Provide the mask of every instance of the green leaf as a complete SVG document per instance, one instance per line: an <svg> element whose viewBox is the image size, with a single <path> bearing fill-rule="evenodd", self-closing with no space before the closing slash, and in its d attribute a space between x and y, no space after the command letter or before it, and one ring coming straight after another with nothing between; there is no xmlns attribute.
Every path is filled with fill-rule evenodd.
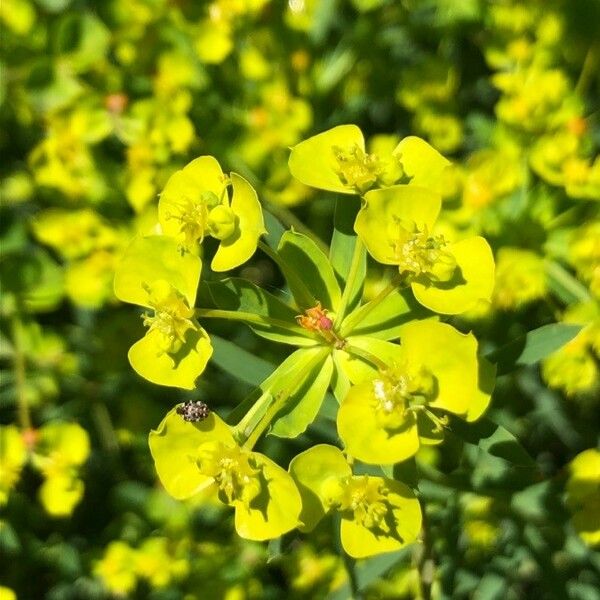
<svg viewBox="0 0 600 600"><path fill-rule="evenodd" d="M263 208L263 213L267 231L265 238L266 242L271 248L276 249L279 245L282 236L286 230L277 217L267 210Z"/></svg>
<svg viewBox="0 0 600 600"><path fill-rule="evenodd" d="M328 354L324 359L309 371L302 385L289 397L284 409L276 415L270 433L279 437L293 438L303 433L316 418L330 383L333 371L333 358Z"/></svg>
<svg viewBox="0 0 600 600"><path fill-rule="evenodd" d="M487 453L517 465L533 467L535 462L519 442L514 435L502 426L494 422L488 416L475 423L467 424L458 419L452 419L451 431L469 444L476 445Z"/></svg>
<svg viewBox="0 0 600 600"><path fill-rule="evenodd" d="M348 315L342 324L343 336L368 336L384 340L392 340L398 338L402 325L414 319L436 318L431 316L430 312L415 300L412 294L398 287L372 309L370 301Z"/></svg>
<svg viewBox="0 0 600 600"><path fill-rule="evenodd" d="M251 404L244 413L238 426L243 436L248 437L269 408L277 399L280 394L290 394L286 401L292 405L299 400L299 393L311 370L311 363L318 361L320 356L325 359L326 350L322 347L302 348L297 350L286 358L259 386L259 390L250 395L244 402L246 407L246 400ZM234 413L238 413L237 407ZM301 377L303 370L305 374Z"/></svg>
<svg viewBox="0 0 600 600"><path fill-rule="evenodd" d="M275 365L261 358L255 354L241 348L235 344L216 335L211 335L211 340L213 347L213 351L212 362L227 373L252 386L257 386L269 376L275 369Z"/></svg>
<svg viewBox="0 0 600 600"><path fill-rule="evenodd" d="M505 375L525 365L532 365L538 362L563 346L575 337L582 329L582 325L558 323L543 326L515 339L504 346L487 355L486 358L493 363L497 364L497 375Z"/></svg>
<svg viewBox="0 0 600 600"><path fill-rule="evenodd" d="M360 206L360 202L358 198L339 197L336 202L334 220L334 229L332 237L329 257L340 286L344 287L351 265L357 238L354 232L354 222ZM360 264L352 291L351 291L347 309L352 310L361 300L367 265L366 260L366 252L363 248Z"/></svg>
<svg viewBox="0 0 600 600"><path fill-rule="evenodd" d="M343 361L343 357L341 357L339 352L335 351L333 355L334 365L334 371L331 382L331 388L334 396L338 403L341 403L351 388L351 382L344 368Z"/></svg>
<svg viewBox="0 0 600 600"><path fill-rule="evenodd" d="M581 283L578 279L557 262L550 260L545 260L545 266L546 278L548 287L558 298L566 304L571 304L582 301L588 301L592 298L586 286Z"/></svg>
<svg viewBox="0 0 600 600"><path fill-rule="evenodd" d="M308 332L297 325L295 318L298 312L278 298L246 280L237 278L232 278L217 282L207 282L205 285L212 300L219 309L247 312L289 323L289 328L281 327L270 324L247 324L259 335L270 340L297 346L308 346L315 345L316 341Z"/></svg>
<svg viewBox="0 0 600 600"><path fill-rule="evenodd" d="M540 474L534 461L513 434L487 417L482 419L475 423L466 423L457 419L452 420L449 429L452 433L466 442L463 451L463 465L462 472L468 476L475 491L480 491L484 493L491 490L497 490L508 493L526 488L539 480Z"/></svg>
<svg viewBox="0 0 600 600"><path fill-rule="evenodd" d="M335 311L341 299L341 292L331 264L328 258L311 239L304 235L293 231L287 231L282 237L279 245L278 252L286 266L284 274L300 309L312 308L318 300L325 309ZM305 294L308 289L309 295Z"/></svg>
<svg viewBox="0 0 600 600"><path fill-rule="evenodd" d="M383 554L360 562L356 568L356 576L358 591L362 591L377 580L384 577L391 569L403 562L409 562L413 549L412 547L406 547L401 550ZM329 594L325 600L349 600L352 596L352 591L349 583L345 583Z"/></svg>

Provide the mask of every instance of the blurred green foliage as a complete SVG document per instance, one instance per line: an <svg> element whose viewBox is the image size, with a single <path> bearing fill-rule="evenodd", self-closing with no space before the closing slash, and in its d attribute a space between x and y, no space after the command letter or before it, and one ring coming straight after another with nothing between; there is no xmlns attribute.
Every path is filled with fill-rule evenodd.
<svg viewBox="0 0 600 600"><path fill-rule="evenodd" d="M600 556L597 551L600 516L600 210L600 48L597 38L599 0L464 1L432 0L216 0L209 2L154 0L1 0L0 164L0 422L0 598L65 600L121 597L158 599L345 598L600 598ZM360 125L370 151L384 154L409 133L422 136L454 164L440 187L444 207L437 228L451 240L484 234L494 248L497 280L492 302L446 320L456 328L476 333L483 354L500 362L500 374L487 417L472 426L452 418L441 451L431 447L382 474L409 483L417 492L425 514L421 541L397 552L354 562L336 548L335 519L324 519L310 536L294 532L266 545L242 540L233 533L232 515L215 502L174 501L158 486L146 435L178 401L201 398L224 417L287 355L287 349L231 322L211 323L214 358L192 392L149 385L129 368L126 351L140 337L139 311L117 303L112 286L116 263L133 235L156 233L158 196L171 175L201 153L217 156L225 171L236 170L259 191L270 237L282 232L277 220L329 242L335 217L337 240L349 232L334 204L293 178L287 166L289 147L318 132L347 122ZM335 412L326 398L319 421L292 442L267 436L257 447L282 463L316 443L336 443ZM236 273L285 297L284 279L260 253ZM394 269L376 268L364 291L367 300L386 286ZM571 329L554 329L560 322L578 327Z"/></svg>

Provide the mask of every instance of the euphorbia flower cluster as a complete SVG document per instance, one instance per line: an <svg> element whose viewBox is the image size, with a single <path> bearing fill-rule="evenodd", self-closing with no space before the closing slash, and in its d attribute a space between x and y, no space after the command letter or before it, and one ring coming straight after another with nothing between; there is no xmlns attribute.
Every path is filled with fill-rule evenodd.
<svg viewBox="0 0 600 600"><path fill-rule="evenodd" d="M214 318L242 321L261 337L298 347L265 381L229 425L199 400L172 410L149 440L160 479L169 493L180 500L199 494L214 494L223 503L234 508L236 531L243 537L257 540L272 539L294 529L309 531L328 513L340 514L342 546L350 556L363 557L399 548L418 539L422 512L414 492L403 482L353 469L355 461L384 467L412 458L422 445L441 444L450 414L472 422L488 407L495 369L479 355L475 337L438 320L434 313L459 314L491 298L494 264L488 244L482 237L451 240L435 228L448 161L420 138L405 138L391 152L367 153L360 129L348 124L317 135L291 148L290 172L305 184L345 194L362 194L362 205L357 212L343 196L338 201L339 210L350 212L356 234L335 241L328 256L305 234L289 230L267 244L258 239L265 231L257 193L240 175L225 176L215 158L203 155L170 177L160 198L158 211L161 234L134 240L125 253L115 276L115 293L121 299L147 308L142 316L147 334L129 350L130 363L140 375L158 384L193 389L213 352L202 323ZM292 459L289 473L253 447L264 433L290 438L299 436L318 418L329 389L339 404L336 417L340 446L316 445ZM214 272L230 270L249 260L258 247L279 266L292 294L288 302L243 279L200 281L202 265L198 245L208 235L220 241L210 263ZM362 298L368 252L377 262L397 268L388 286L368 302ZM198 287L205 289L201 297L214 306L195 307Z"/></svg>

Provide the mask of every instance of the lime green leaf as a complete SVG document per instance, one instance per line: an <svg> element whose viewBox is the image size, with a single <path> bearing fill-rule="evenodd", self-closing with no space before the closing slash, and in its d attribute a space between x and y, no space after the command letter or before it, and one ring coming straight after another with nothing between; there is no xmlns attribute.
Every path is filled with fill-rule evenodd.
<svg viewBox="0 0 600 600"><path fill-rule="evenodd" d="M213 362L220 368L227 373L252 386L257 386L270 374L275 370L275 365L244 349L229 341L217 336L211 334L211 340L214 352L212 358Z"/></svg>
<svg viewBox="0 0 600 600"><path fill-rule="evenodd" d="M409 488L400 482L389 479L369 476L370 480L380 481L386 491L385 504L387 511L385 521L390 527L389 531L375 530L366 527L353 517L342 513L341 532L341 540L344 550L354 558L363 558L400 549L405 546L415 541L421 529L422 515L419 502Z"/></svg>
<svg viewBox="0 0 600 600"><path fill-rule="evenodd" d="M280 321L289 323L289 328L281 327L271 324L265 324L247 323L259 336L279 342L299 346L309 346L317 344L315 340L308 331L298 326L295 319L297 312L278 298L244 279L233 278L217 282L209 282L204 285L217 308L252 313Z"/></svg>
<svg viewBox="0 0 600 600"><path fill-rule="evenodd" d="M349 454L368 464L392 464L406 459L415 454L419 447L419 440L416 419L412 411L406 411L403 423L391 431L384 428L377 417L377 413L374 407L377 401L374 394L374 386L372 380L352 387L344 399L338 411L337 424L338 432Z"/></svg>
<svg viewBox="0 0 600 600"><path fill-rule="evenodd" d="M410 136L403 139L398 145L393 153L399 160L402 166L404 173L411 178L410 184L426 188L439 193L444 193L444 180L443 175L445 170L451 163L436 150L422 139L414 136Z"/></svg>
<svg viewBox="0 0 600 600"><path fill-rule="evenodd" d="M157 429L152 431L149 436L149 445L158 475L162 484L169 494L177 499L189 498L213 483L213 479L201 474L196 465L196 456L199 446L203 443L209 441L219 441L231 447L236 445L229 427L216 415L212 412L205 420L195 423L186 422L173 408L166 416Z"/></svg>
<svg viewBox="0 0 600 600"><path fill-rule="evenodd" d="M364 195L365 202L358 214L355 224L355 230L375 260L383 264L398 264L393 251L393 242L398 236L398 221L413 223L421 229L431 231L440 211L441 199L439 195L427 189L415 186L403 185L397 185L388 188L372 190Z"/></svg>
<svg viewBox="0 0 600 600"><path fill-rule="evenodd" d="M115 294L120 300L134 304L149 307L149 295L145 287L159 280L164 280L169 283L186 298L190 307L194 306L201 269L201 262L198 257L188 252L182 254L176 241L167 236L136 237L127 249L116 269L114 285Z"/></svg>
<svg viewBox="0 0 600 600"><path fill-rule="evenodd" d="M282 236L278 251L288 268L284 274L298 305L301 309L310 308L315 305L310 298L306 298L304 287L306 287L314 299L322 304L323 308L335 311L341 299L341 292L332 267L328 258L311 239L304 235L293 231L288 231Z"/></svg>
<svg viewBox="0 0 600 600"><path fill-rule="evenodd" d="M270 433L277 436L291 438L296 437L305 431L306 429L316 418L330 383L333 371L333 358L328 354L324 359L309 371L303 383L298 389L288 400L283 410L276 415Z"/></svg>
<svg viewBox="0 0 600 600"><path fill-rule="evenodd" d="M302 499L302 511L300 515L300 520L303 524L299 529L306 532L311 531L329 510L327 488L328 481L335 481L351 475L351 469L342 453L338 448L329 445L319 444L297 455L291 462L289 468L290 473L299 489Z"/></svg>
<svg viewBox="0 0 600 600"><path fill-rule="evenodd" d="M128 355L131 366L141 376L155 384L190 389L194 388L197 377L203 372L212 353L212 347L207 334L201 327L188 329L185 334L185 341L181 348L175 353L166 353L161 346L163 335L157 330L149 330L147 334L130 348Z"/></svg>
<svg viewBox="0 0 600 600"><path fill-rule="evenodd" d="M333 147L339 147L345 149L349 149L356 145L364 151L365 146L363 134L356 125L340 125L301 142L292 148L289 160L289 166L291 174L304 184L321 189L348 194L356 194L355 190L342 182L338 174L338 162L335 157Z"/></svg>
<svg viewBox="0 0 600 600"><path fill-rule="evenodd" d="M237 425L241 428L241 434L246 438L250 435L259 421L263 418L266 411L281 394L286 395L286 402L292 406L299 400L302 387L311 370L311 363L315 364L326 357L327 351L323 346L309 348L300 348L287 357L259 386L259 390L249 396L247 400L253 402L252 408L245 411L248 415ZM248 419L249 414L252 418Z"/></svg>
<svg viewBox="0 0 600 600"><path fill-rule="evenodd" d="M260 236L266 233L261 206L255 190L243 177L235 173L231 173L231 179L233 187L233 195L231 205L231 209L237 218L237 228L232 236L222 240L211 264L212 270L220 272L230 270L246 262L255 253Z"/></svg>
<svg viewBox="0 0 600 600"><path fill-rule="evenodd" d="M340 360L338 352L334 351L333 355L334 367L331 383L331 388L337 402L341 403L351 388L351 383L342 365L342 361Z"/></svg>
<svg viewBox="0 0 600 600"><path fill-rule="evenodd" d="M498 375L503 375L511 372L522 366L534 364L553 353L573 339L581 330L583 326L574 324L555 323L543 326L515 339L504 346L487 355L486 358L497 365Z"/></svg>
<svg viewBox="0 0 600 600"><path fill-rule="evenodd" d="M350 270L357 238L353 228L360 203L358 198L347 198L341 197L336 200L334 220L334 229L332 237L329 257L339 283L343 289ZM363 247L361 251L360 264L350 296L347 309L351 310L358 304L361 298L367 268L366 253Z"/></svg>
<svg viewBox="0 0 600 600"><path fill-rule="evenodd" d="M424 306L436 312L444 314L459 314L467 311L475 306L481 300L490 301L494 283L494 261L491 249L485 239L481 237L473 237L451 244L448 249L456 259L458 268L456 274L450 281L442 283L423 283L416 281L412 282L411 286L416 299Z"/></svg>
<svg viewBox="0 0 600 600"><path fill-rule="evenodd" d="M376 304L375 308L368 302L348 315L342 324L341 331L342 336L368 336L385 340L391 340L397 338L403 324L414 319L432 318L429 312L413 298L412 294L398 288L393 291L382 301Z"/></svg>
<svg viewBox="0 0 600 600"><path fill-rule="evenodd" d="M266 225L267 232L265 235L265 240L270 247L276 250L280 242L281 238L285 231L284 227L276 216L268 210L264 209L263 213Z"/></svg>
<svg viewBox="0 0 600 600"><path fill-rule="evenodd" d="M238 534L243 538L260 541L275 538L293 529L298 526L302 505L300 494L291 476L283 469L264 455L257 453L252 453L252 460L257 466L262 468L261 479L265 488L261 494L248 505L242 502L237 502L235 508L235 527Z"/></svg>

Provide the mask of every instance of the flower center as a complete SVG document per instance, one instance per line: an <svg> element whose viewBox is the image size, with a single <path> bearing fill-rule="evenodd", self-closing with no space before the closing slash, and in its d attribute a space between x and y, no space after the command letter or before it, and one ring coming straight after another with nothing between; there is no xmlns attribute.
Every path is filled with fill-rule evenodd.
<svg viewBox="0 0 600 600"><path fill-rule="evenodd" d="M362 476L350 476L341 481L342 492L339 498L339 511L351 513L355 521L368 529L389 532L390 528L386 521L386 516L388 512L388 505L386 499L387 493L381 481L366 475Z"/></svg>
<svg viewBox="0 0 600 600"><path fill-rule="evenodd" d="M244 451L238 446L232 447L227 446L220 442L207 442L200 447L197 462L198 467L201 473L214 479L219 488L219 495L222 501L230 505L236 502L241 502L247 505L259 494L261 485L259 479L261 469L252 465L252 454Z"/></svg>
<svg viewBox="0 0 600 600"><path fill-rule="evenodd" d="M155 331L159 333L158 340L160 351L159 356L165 353L173 354L179 351L185 342L185 335L188 329L196 329L192 319L194 312L189 306L186 299L170 284L162 279L150 285L144 283L144 288L150 297L148 302L154 311L154 316L146 313L142 316L144 325L148 327L150 331Z"/></svg>
<svg viewBox="0 0 600 600"><path fill-rule="evenodd" d="M373 380L373 403L379 424L384 428L392 430L402 427L406 421L407 412L415 412L426 409L427 402L434 396L435 381L433 375L424 367L413 373L409 373L405 368L395 365L386 371L379 373L379 377Z"/></svg>
<svg viewBox="0 0 600 600"><path fill-rule="evenodd" d="M344 148L337 146L332 147L337 166L336 172L341 182L348 187L354 188L357 192L362 193L366 191L374 185L383 174L384 168L378 156L374 154L368 154L356 144L348 148Z"/></svg>
<svg viewBox="0 0 600 600"><path fill-rule="evenodd" d="M179 222L180 226L179 230L183 240L183 244L185 248L189 248L197 241L202 242L208 228L209 212L219 205L220 201L217 195L213 192L209 191L205 191L198 197L183 196L178 202L172 204L173 211L166 217Z"/></svg>
<svg viewBox="0 0 600 600"><path fill-rule="evenodd" d="M408 223L394 215L394 236L389 243L392 248L392 260L398 264L401 273L405 273L414 278L424 275L431 280L443 282L451 279L456 269L456 260L452 253L446 249L447 243L442 235L430 236L426 227L419 229L414 222Z"/></svg>

